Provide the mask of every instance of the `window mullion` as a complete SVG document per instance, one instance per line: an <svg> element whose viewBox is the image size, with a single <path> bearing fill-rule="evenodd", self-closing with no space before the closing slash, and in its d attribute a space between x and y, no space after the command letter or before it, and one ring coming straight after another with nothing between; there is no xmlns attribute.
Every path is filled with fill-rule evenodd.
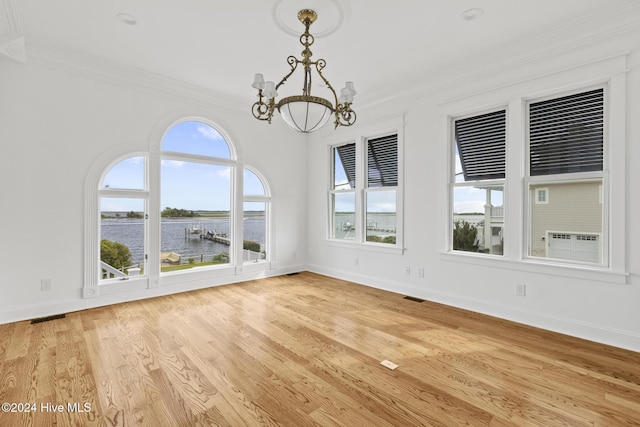
<svg viewBox="0 0 640 427"><path fill-rule="evenodd" d="M525 154L524 134L525 118L525 106L522 98L515 98L508 101L506 121L506 166L504 186L504 228L503 257L514 260L522 260L525 247L526 234L525 230L524 205L527 198L523 192L525 187L523 176L525 172L524 162Z"/></svg>
<svg viewBox="0 0 640 427"><path fill-rule="evenodd" d="M149 218L146 222L147 232L147 252L148 256L147 263L149 282L148 286L153 289L159 285L160 267L160 243L161 221L160 210L161 212L160 191L160 175L161 177L160 165L161 157L159 152L152 151L149 153L148 172L148 184L149 192L147 213L149 214Z"/></svg>
<svg viewBox="0 0 640 427"><path fill-rule="evenodd" d="M361 136L356 143L356 187L356 231L355 238L356 242L362 243L365 235L366 197L365 191L366 183L366 173L367 169L366 158L366 140L364 136Z"/></svg>

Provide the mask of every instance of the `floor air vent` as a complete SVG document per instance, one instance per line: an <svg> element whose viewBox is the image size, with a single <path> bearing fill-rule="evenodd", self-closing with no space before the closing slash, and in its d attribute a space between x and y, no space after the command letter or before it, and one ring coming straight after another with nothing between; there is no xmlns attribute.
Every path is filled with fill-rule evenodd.
<svg viewBox="0 0 640 427"><path fill-rule="evenodd" d="M31 324L35 324L49 321L59 319L65 318L65 314L61 314L57 315L54 315L40 318L31 320Z"/></svg>
<svg viewBox="0 0 640 427"><path fill-rule="evenodd" d="M405 299L416 302L421 303L425 301L425 300L418 298L409 296L405 296L404 299Z"/></svg>

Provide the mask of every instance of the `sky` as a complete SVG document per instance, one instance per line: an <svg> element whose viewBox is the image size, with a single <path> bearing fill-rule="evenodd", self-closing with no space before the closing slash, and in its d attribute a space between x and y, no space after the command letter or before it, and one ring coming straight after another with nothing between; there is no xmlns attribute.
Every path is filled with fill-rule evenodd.
<svg viewBox="0 0 640 427"><path fill-rule="evenodd" d="M161 210L167 207L190 210L230 210L231 197L230 190L231 167L226 165L218 165L164 157L161 161ZM227 159L231 158L229 146L222 136L212 127L204 123L191 121L179 123L168 130L162 140L162 150L167 151L208 156ZM100 188L145 190L145 156L133 156L116 163L105 175ZM141 211L143 204L140 199L101 197L101 211ZM265 191L261 181L252 171L244 169L244 194L264 195Z"/></svg>
<svg viewBox="0 0 640 427"><path fill-rule="evenodd" d="M191 210L229 210L231 197L229 190L231 167L222 165L216 165L164 158L161 162L161 209L168 207ZM229 159L231 155L229 146L222 136L212 126L199 122L190 121L179 123L170 128L162 139L162 150L189 154L194 154ZM101 188L145 190L145 156L133 156L125 159L116 164L106 173ZM454 213L484 212L486 190L470 186L456 188L454 192ZM367 202L367 211L372 212L396 212L396 191L368 191ZM143 204L140 199L114 198L102 197L101 202L101 211L141 211ZM244 170L244 194L265 194L261 181L252 171ZM353 194L336 195L335 204L336 210L340 212L353 212L355 208ZM339 156L335 156L335 172L334 179L336 189L350 188ZM456 182L463 182L462 169L457 151L455 160ZM503 198L501 191L492 191L492 205L501 207Z"/></svg>
<svg viewBox="0 0 640 427"><path fill-rule="evenodd" d="M473 186L455 187L453 197L453 213L484 213L485 209L487 190L484 188L480 188ZM499 186L491 191L491 203L495 208L503 205L503 187ZM455 162L455 182L465 182L459 154L456 145Z"/></svg>

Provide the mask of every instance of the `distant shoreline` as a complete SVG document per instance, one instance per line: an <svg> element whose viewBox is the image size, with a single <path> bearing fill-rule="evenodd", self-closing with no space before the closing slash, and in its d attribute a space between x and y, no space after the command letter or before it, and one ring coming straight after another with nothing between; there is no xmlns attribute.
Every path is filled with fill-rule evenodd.
<svg viewBox="0 0 640 427"><path fill-rule="evenodd" d="M175 219L183 219L192 220L202 218L202 219L211 218L230 218L230 211L193 211L195 215L191 216L162 216L162 218ZM144 214L143 212L133 212L137 215L134 217L126 215L132 213L130 211L105 211L101 212L101 219L138 219L143 218ZM265 215L265 211L243 211L243 217L259 217Z"/></svg>

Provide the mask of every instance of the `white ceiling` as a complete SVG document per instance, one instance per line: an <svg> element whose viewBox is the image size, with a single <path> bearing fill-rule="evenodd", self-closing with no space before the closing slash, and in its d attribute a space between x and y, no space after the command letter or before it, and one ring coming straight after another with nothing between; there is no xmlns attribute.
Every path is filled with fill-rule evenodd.
<svg viewBox="0 0 640 427"><path fill-rule="evenodd" d="M358 92L354 106L384 98L408 85L419 84L433 74L452 67L471 69L486 57L531 40L543 40L545 34L557 34L572 28L581 30L602 17L639 2L635 0L399 0L392 2L371 0L0 0L0 37L25 36L28 60L32 46L54 52L75 52L146 71L213 91L249 104L255 99L255 91L250 86L255 72L263 72L266 79L278 81L290 70L285 58L290 55L300 56L301 47L297 37L280 28L290 26L302 34L303 27L295 17L297 10L308 7L318 11L318 22L311 27L311 34L330 33L315 39L313 59L324 58L327 62L325 75L337 90L348 80L354 81ZM485 12L475 20L464 20L461 13L472 8L480 8ZM134 15L136 25L128 25L117 18L118 13ZM290 94L300 92L296 85Z"/></svg>

